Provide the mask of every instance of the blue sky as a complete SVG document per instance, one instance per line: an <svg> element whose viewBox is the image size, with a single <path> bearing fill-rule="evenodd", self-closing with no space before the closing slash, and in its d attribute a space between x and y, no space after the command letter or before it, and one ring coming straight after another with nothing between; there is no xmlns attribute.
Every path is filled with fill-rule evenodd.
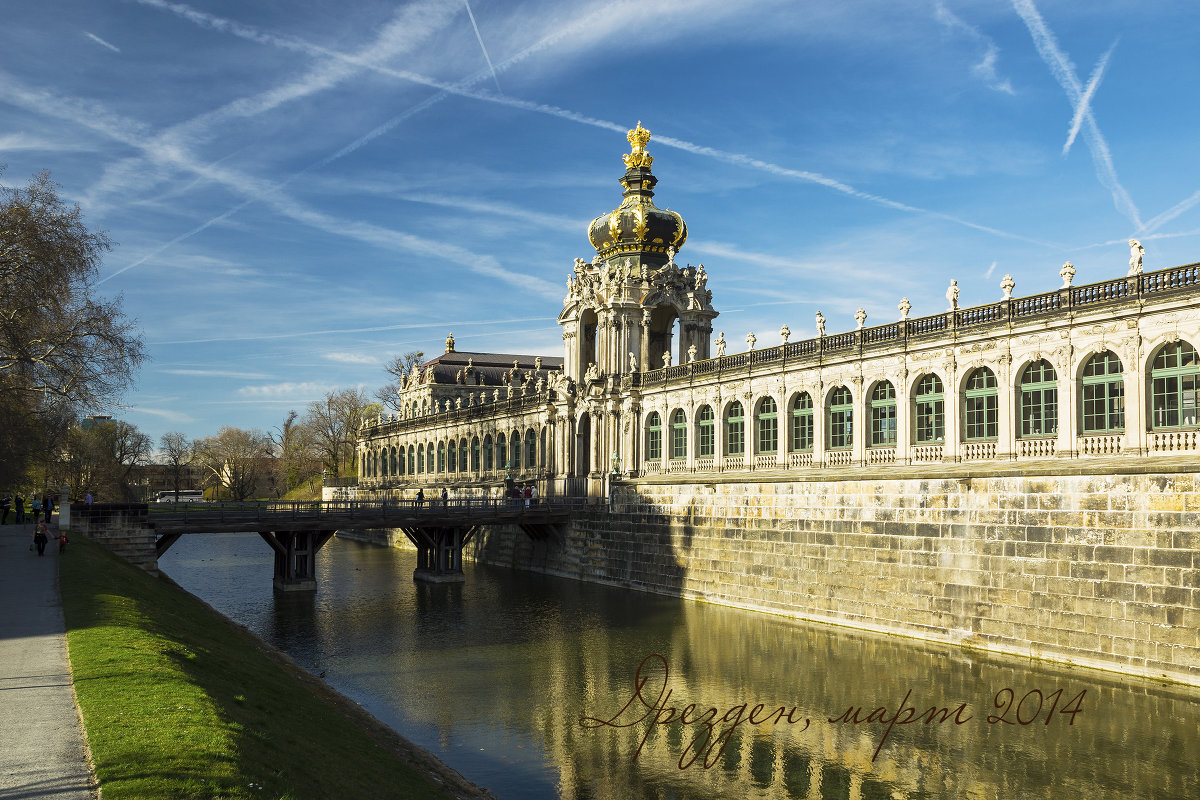
<svg viewBox="0 0 1200 800"><path fill-rule="evenodd" d="M168 429L204 437L226 424L269 429L330 389L380 386L388 357L414 348L434 356L451 330L460 350L562 354L557 315L574 257L592 258L586 223L618 205L626 131L639 120L651 131L658 204L682 213L691 234L677 261L705 265L731 353L755 330L761 346L775 342L782 322L800 339L815 334L814 312L822 310L830 333L852 329L859 305L872 325L895 320L901 296L911 299L913 317L943 311L948 280L958 279L963 306L994 301L1008 272L1020 296L1054 289L1062 262L1072 260L1080 284L1125 274L1131 236L1143 241L1147 270L1200 261L1197 77L1200 6L1175 2L926 1L494 0L400 2L7 0L0 36L0 159L10 186L47 167L92 227L105 228L119 245L105 260L100 291L118 295L142 328L151 359L116 413L156 439Z"/></svg>

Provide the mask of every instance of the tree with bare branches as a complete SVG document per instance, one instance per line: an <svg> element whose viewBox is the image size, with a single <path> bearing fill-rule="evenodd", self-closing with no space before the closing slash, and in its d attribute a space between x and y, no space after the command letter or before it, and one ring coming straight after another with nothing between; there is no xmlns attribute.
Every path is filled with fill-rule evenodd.
<svg viewBox="0 0 1200 800"><path fill-rule="evenodd" d="M393 379L376 391L375 396L384 406L396 411L400 411L400 403L399 394L408 375L419 366L424 356L423 351L409 351L395 357L385 365L385 370Z"/></svg>
<svg viewBox="0 0 1200 800"><path fill-rule="evenodd" d="M247 430L224 425L216 435L202 440L197 445L198 458L208 477L209 482L225 492L231 499L240 501L255 496L267 482L268 474L273 467L271 439L257 429Z"/></svg>

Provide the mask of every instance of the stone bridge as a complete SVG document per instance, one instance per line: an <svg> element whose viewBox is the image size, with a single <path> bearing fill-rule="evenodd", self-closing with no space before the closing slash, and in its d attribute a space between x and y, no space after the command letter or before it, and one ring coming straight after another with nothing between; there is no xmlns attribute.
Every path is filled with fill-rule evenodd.
<svg viewBox="0 0 1200 800"><path fill-rule="evenodd" d="M274 587L283 591L316 590L315 564L317 552L338 530L390 528L402 530L418 551L418 563L413 580L432 582L463 581L462 548L482 526L514 525L534 540L560 536L571 515L586 503L582 498L558 498L527 503L522 499L474 499L411 501L244 502L240 503L126 504L71 505L69 517L71 531L97 541L128 560L152 572L157 572L157 561L182 535L229 532L258 534L275 553Z"/></svg>

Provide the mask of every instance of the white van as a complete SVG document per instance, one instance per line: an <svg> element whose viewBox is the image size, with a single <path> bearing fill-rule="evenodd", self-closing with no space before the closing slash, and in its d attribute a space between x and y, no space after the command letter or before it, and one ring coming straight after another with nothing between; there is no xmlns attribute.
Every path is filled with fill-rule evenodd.
<svg viewBox="0 0 1200 800"><path fill-rule="evenodd" d="M203 490L179 490L177 499L175 490L159 491L156 500L157 503L181 503L204 502Z"/></svg>

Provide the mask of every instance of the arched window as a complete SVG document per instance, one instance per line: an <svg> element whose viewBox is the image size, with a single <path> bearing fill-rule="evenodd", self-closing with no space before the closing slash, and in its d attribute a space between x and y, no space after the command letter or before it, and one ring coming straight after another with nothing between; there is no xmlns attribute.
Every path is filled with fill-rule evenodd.
<svg viewBox="0 0 1200 800"><path fill-rule="evenodd" d="M397 448L393 448L393 456L395 460L395 473L402 476L405 472L405 451L403 445Z"/></svg>
<svg viewBox="0 0 1200 800"><path fill-rule="evenodd" d="M997 383L994 373L986 367L979 367L969 377L966 384L963 401L964 417L964 438L969 441L995 439L998 435L998 394Z"/></svg>
<svg viewBox="0 0 1200 800"><path fill-rule="evenodd" d="M654 411L648 415L646 425L646 436L645 451L647 460L660 460L662 456L662 429L661 418L658 412Z"/></svg>
<svg viewBox="0 0 1200 800"><path fill-rule="evenodd" d="M876 384L873 390L870 403L871 425L871 445L875 447L895 445L897 438L897 407L896 394L893 384L885 380Z"/></svg>
<svg viewBox="0 0 1200 800"><path fill-rule="evenodd" d="M513 470L520 470L522 453L521 446L522 439L519 431L514 431L511 435L509 440L510 444L510 454L511 466Z"/></svg>
<svg viewBox="0 0 1200 800"><path fill-rule="evenodd" d="M387 448L385 447L380 451L381 473L381 477L388 477L388 461Z"/></svg>
<svg viewBox="0 0 1200 800"><path fill-rule="evenodd" d="M437 472L442 473L446 471L446 461L445 446L444 442L439 442L437 449Z"/></svg>
<svg viewBox="0 0 1200 800"><path fill-rule="evenodd" d="M715 456L715 415L710 405L702 405L697 415L697 457L711 457Z"/></svg>
<svg viewBox="0 0 1200 800"><path fill-rule="evenodd" d="M417 471L415 454L415 450L414 446L410 444L408 448L408 473L411 475Z"/></svg>
<svg viewBox="0 0 1200 800"><path fill-rule="evenodd" d="M758 404L756 414L757 440L757 453L776 453L778 449L778 412L777 405L774 399L768 396L763 398Z"/></svg>
<svg viewBox="0 0 1200 800"><path fill-rule="evenodd" d="M418 473L424 473L425 469L424 444L420 444L417 449L417 457Z"/></svg>
<svg viewBox="0 0 1200 800"><path fill-rule="evenodd" d="M431 442L426 445L426 456L427 460L426 471L431 474L435 472L435 451L434 444Z"/></svg>
<svg viewBox="0 0 1200 800"><path fill-rule="evenodd" d="M468 469L468 441L465 437L460 440L459 447L459 470L465 473Z"/></svg>
<svg viewBox="0 0 1200 800"><path fill-rule="evenodd" d="M448 442L447 449L447 461L446 468L448 472L453 473L457 472L457 443L452 439Z"/></svg>
<svg viewBox="0 0 1200 800"><path fill-rule="evenodd" d="M494 469L494 450L492 436L489 434L485 436L482 447L482 469L485 471L490 471Z"/></svg>
<svg viewBox="0 0 1200 800"><path fill-rule="evenodd" d="M400 467L396 446L392 446L389 448L390 468L391 475L396 475L402 471Z"/></svg>
<svg viewBox="0 0 1200 800"><path fill-rule="evenodd" d="M685 411L678 409L672 413L671 422L671 432L670 459L684 459L687 455L687 423Z"/></svg>
<svg viewBox="0 0 1200 800"><path fill-rule="evenodd" d="M1124 430L1124 386L1121 361L1113 352L1105 351L1094 355L1086 362L1082 374L1082 408L1083 412L1082 429L1083 433L1100 433L1119 432Z"/></svg>
<svg viewBox="0 0 1200 800"><path fill-rule="evenodd" d="M944 389L941 379L935 374L930 373L921 377L916 386L914 398L914 428L915 440L917 444L943 443L945 438Z"/></svg>
<svg viewBox="0 0 1200 800"><path fill-rule="evenodd" d="M496 437L495 452L495 469L498 470L506 469L508 466L507 451L505 435L499 432Z"/></svg>
<svg viewBox="0 0 1200 800"><path fill-rule="evenodd" d="M828 411L829 435L829 448L834 449L846 449L853 446L853 395L846 386L838 386L830 396L830 403Z"/></svg>
<svg viewBox="0 0 1200 800"><path fill-rule="evenodd" d="M481 468L481 445L478 437L473 437L471 441L471 470L476 473L480 472Z"/></svg>
<svg viewBox="0 0 1200 800"><path fill-rule="evenodd" d="M743 455L745 444L744 419L744 411L740 402L734 401L729 407L726 413L725 436L725 455L734 456Z"/></svg>
<svg viewBox="0 0 1200 800"><path fill-rule="evenodd" d="M548 433L548 428L544 426L541 429L539 437L539 454L538 467L545 468L547 464L546 449Z"/></svg>
<svg viewBox="0 0 1200 800"><path fill-rule="evenodd" d="M814 406L811 396L806 392L798 395L794 398L791 408L791 436L790 447L793 452L804 452L812 450L814 439Z"/></svg>
<svg viewBox="0 0 1200 800"><path fill-rule="evenodd" d="M1197 352L1192 345L1184 341L1178 341L1164 346L1158 353L1153 363L1151 375L1152 424L1154 429L1197 426L1197 407L1200 396L1200 365L1197 360Z"/></svg>
<svg viewBox="0 0 1200 800"><path fill-rule="evenodd" d="M526 431L525 438L525 457L524 461L527 469L535 469L537 460L536 437L535 431L531 428Z"/></svg>
<svg viewBox="0 0 1200 800"><path fill-rule="evenodd" d="M1057 434L1057 376L1052 366L1043 359L1028 365L1023 372L1020 382L1020 403L1021 437L1028 437Z"/></svg>

